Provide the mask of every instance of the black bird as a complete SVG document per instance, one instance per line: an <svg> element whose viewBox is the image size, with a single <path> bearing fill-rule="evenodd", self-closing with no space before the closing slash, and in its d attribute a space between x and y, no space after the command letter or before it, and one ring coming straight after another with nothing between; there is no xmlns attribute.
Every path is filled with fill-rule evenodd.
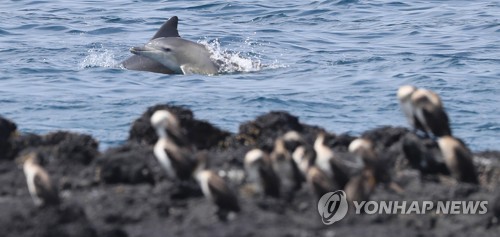
<svg viewBox="0 0 500 237"><path fill-rule="evenodd" d="M217 214L221 220L226 220L229 214L238 212L241 210L236 196L223 179L213 171L207 168L207 155L204 153L198 155L198 163L194 172L193 173L194 178L198 183L205 197L214 203L218 207Z"/></svg>
<svg viewBox="0 0 500 237"><path fill-rule="evenodd" d="M377 183L376 179L374 175L373 169L369 167L365 167L361 173L351 178L344 188L345 193L346 191L346 196L350 203L354 201L360 202L363 201L368 201Z"/></svg>
<svg viewBox="0 0 500 237"><path fill-rule="evenodd" d="M366 180L370 181L370 185L367 187L371 187L372 178L375 184L382 183L386 184L388 188L389 188L398 193L402 193L403 192L402 188L391 180L391 177L386 163L378 157L374 149L373 142L365 138L358 138L351 142L348 148L349 152L353 153L363 160L365 166L360 177L360 180Z"/></svg>
<svg viewBox="0 0 500 237"><path fill-rule="evenodd" d="M244 167L245 169L247 182L254 187L252 191L259 193L263 193L266 195L276 198L280 198L280 181L272 166L272 164L269 155L265 153L260 149L252 149L246 153L244 160Z"/></svg>
<svg viewBox="0 0 500 237"><path fill-rule="evenodd" d="M284 137L280 137L275 140L275 142L273 150L270 155L272 166L275 172L280 180L280 189L281 195L279 195L289 201L293 198L295 191L299 190L302 185L303 177L294 161L290 152L286 149Z"/></svg>
<svg viewBox="0 0 500 237"><path fill-rule="evenodd" d="M316 154L315 165L325 173L332 180L340 186L338 187L344 187L348 181L351 175L352 171L362 168L362 162L358 162L359 159L349 160L344 160L335 152L329 147L325 143L325 133L319 133L314 143L314 150Z"/></svg>
<svg viewBox="0 0 500 237"><path fill-rule="evenodd" d="M406 86L401 86L398 90L397 95L399 102L401 108L407 118L408 121L412 128L416 131L418 130L425 131L424 127L421 125L415 114L415 107L411 99L412 95L417 89L416 87L408 85L404 85Z"/></svg>
<svg viewBox="0 0 500 237"><path fill-rule="evenodd" d="M447 135L453 135L449 123L449 119L447 113L446 113L441 100L439 96L435 93L431 91L423 89L417 89L411 96L411 102L414 108L414 115L422 127L424 132L428 135L430 133L434 134L434 136L439 137Z"/></svg>
<svg viewBox="0 0 500 237"><path fill-rule="evenodd" d="M57 205L61 202L58 194L58 190L51 180L47 172L39 163L39 158L36 152L31 152L27 154L21 159L24 161L23 168L26 178L28 189L33 200L36 206L44 206Z"/></svg>
<svg viewBox="0 0 500 237"><path fill-rule="evenodd" d="M449 170L452 176L459 181L463 182L467 182L477 184L478 182L478 178L473 161L473 156L471 152L462 141L459 140L450 136L444 136L438 139L438 144L444 159L445 163Z"/></svg>
<svg viewBox="0 0 500 237"><path fill-rule="evenodd" d="M151 116L151 125L155 128L159 138L154 148L154 152L155 156L166 172L169 178L174 179L187 180L191 178L193 170L196 164L196 161L194 157L194 151L192 147L184 143L187 146L181 146L177 143L171 140L166 131L167 131L168 127L174 126L178 126L174 115L165 110L158 110Z"/></svg>

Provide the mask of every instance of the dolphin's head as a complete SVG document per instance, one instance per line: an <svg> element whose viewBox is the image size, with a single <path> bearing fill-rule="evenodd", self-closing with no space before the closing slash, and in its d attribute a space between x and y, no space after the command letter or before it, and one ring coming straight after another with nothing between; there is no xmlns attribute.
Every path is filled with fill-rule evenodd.
<svg viewBox="0 0 500 237"><path fill-rule="evenodd" d="M177 73L182 73L182 71L176 55L178 54L177 49L179 47L174 46L176 41L170 40L173 38L165 38L157 38L152 40L145 45L141 47L133 47L130 49L131 53L149 58L158 62L164 65L173 71Z"/></svg>

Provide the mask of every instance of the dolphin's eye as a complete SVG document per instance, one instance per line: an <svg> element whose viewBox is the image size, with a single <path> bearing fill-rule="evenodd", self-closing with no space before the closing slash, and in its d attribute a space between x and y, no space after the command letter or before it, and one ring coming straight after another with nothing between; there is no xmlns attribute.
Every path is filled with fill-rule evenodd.
<svg viewBox="0 0 500 237"><path fill-rule="evenodd" d="M171 50L171 48L165 47L161 49L164 49L162 50L166 52L170 52Z"/></svg>

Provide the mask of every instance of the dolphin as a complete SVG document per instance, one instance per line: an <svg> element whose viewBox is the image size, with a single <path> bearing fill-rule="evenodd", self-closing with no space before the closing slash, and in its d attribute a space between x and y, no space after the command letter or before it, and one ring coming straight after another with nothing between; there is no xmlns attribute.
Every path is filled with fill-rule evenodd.
<svg viewBox="0 0 500 237"><path fill-rule="evenodd" d="M139 47L132 47L130 50L134 55L122 62L122 66L127 69L132 70L145 71L168 74L200 74L213 75L218 73L219 68L210 57L211 55L205 46L182 38L180 36L177 29L178 23L178 17L174 16L164 23L152 38L146 45Z"/></svg>

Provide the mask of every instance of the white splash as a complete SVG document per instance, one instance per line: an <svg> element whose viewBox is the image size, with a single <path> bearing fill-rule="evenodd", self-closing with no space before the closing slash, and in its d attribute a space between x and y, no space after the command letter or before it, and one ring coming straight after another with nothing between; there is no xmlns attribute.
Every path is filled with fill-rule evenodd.
<svg viewBox="0 0 500 237"><path fill-rule="evenodd" d="M205 45L209 51L212 55L212 59L220 66L219 72L222 73L249 72L259 71L270 68L270 69L286 67L286 66L279 64L276 59L272 64L266 65L261 62L261 55L253 51L254 44L247 40L245 42L245 46L248 46L252 48L250 53L245 53L227 50L222 48L218 39L210 41L206 40L200 41L198 43Z"/></svg>
<svg viewBox="0 0 500 237"><path fill-rule="evenodd" d="M88 68L93 67L102 67L111 68L115 67L118 63L118 61L114 58L115 56L113 52L107 49L102 48L102 45L101 48L93 48L88 50L88 54L84 59L79 65L80 69Z"/></svg>

